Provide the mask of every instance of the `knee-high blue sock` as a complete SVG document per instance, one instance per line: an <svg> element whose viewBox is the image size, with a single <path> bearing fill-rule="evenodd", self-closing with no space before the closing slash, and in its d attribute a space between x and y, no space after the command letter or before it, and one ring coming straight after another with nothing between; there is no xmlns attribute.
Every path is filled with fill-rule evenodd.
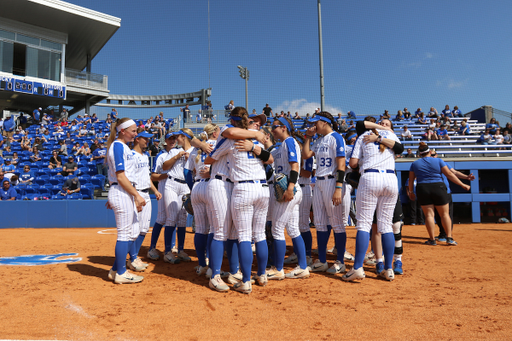
<svg viewBox="0 0 512 341"><path fill-rule="evenodd" d="M206 253L206 258L208 258L209 259L211 243L212 243L214 235L213 233L209 233L208 236L207 240Z"/></svg>
<svg viewBox="0 0 512 341"><path fill-rule="evenodd" d="M186 227L178 227L177 230L178 249L178 252L183 251L184 247L186 231Z"/></svg>
<svg viewBox="0 0 512 341"><path fill-rule="evenodd" d="M299 265L301 269L306 269L307 265L306 256L306 251L305 244L303 238L299 234L299 236L292 239L292 241L295 253L297 255L298 261L298 265Z"/></svg>
<svg viewBox="0 0 512 341"><path fill-rule="evenodd" d="M250 280L251 275L251 271L253 259L253 255L252 251L251 242L249 241L244 241L239 243L239 253L240 265L243 275L243 282L246 282Z"/></svg>
<svg viewBox="0 0 512 341"><path fill-rule="evenodd" d="M205 256L206 250L207 247L208 235L205 234L195 233L194 238L194 243L198 260L199 265L203 267L206 267L206 260Z"/></svg>
<svg viewBox="0 0 512 341"><path fill-rule="evenodd" d="M212 278L216 275L220 274L220 270L221 268L224 250L224 245L223 241L218 241L214 239L211 244L210 249L210 251L209 266L212 271Z"/></svg>
<svg viewBox="0 0 512 341"><path fill-rule="evenodd" d="M337 260L341 262L342 263L344 263L344 256L346 245L346 241L347 237L345 232L341 233L334 233L335 240L335 244L337 251Z"/></svg>
<svg viewBox="0 0 512 341"><path fill-rule="evenodd" d="M159 224L160 223L155 223L155 225L153 227L151 238L150 250L156 248L156 245L161 232L163 225Z"/></svg>
<svg viewBox="0 0 512 341"><path fill-rule="evenodd" d="M329 237L329 232L325 231L318 231L317 229L317 235L318 253L319 259L322 263L326 263L327 244Z"/></svg>
<svg viewBox="0 0 512 341"><path fill-rule="evenodd" d="M265 240L255 243L256 251L256 257L258 265L257 275L259 276L265 273L266 271L266 267L268 259L268 245L266 241L267 240Z"/></svg>
<svg viewBox="0 0 512 341"><path fill-rule="evenodd" d="M123 274L126 270L126 260L128 252L132 243L129 241L118 241L116 242L115 251L115 261L112 270L116 271L120 274Z"/></svg>
<svg viewBox="0 0 512 341"><path fill-rule="evenodd" d="M229 271L231 274L235 274L238 272L239 268L238 242L238 240L236 239L228 239L226 243L226 249L229 265Z"/></svg>
<svg viewBox="0 0 512 341"><path fill-rule="evenodd" d="M132 262L137 258L140 248L145 237L145 233L144 235L140 234L137 239L133 242L129 251L130 259Z"/></svg>
<svg viewBox="0 0 512 341"><path fill-rule="evenodd" d="M394 250L395 242L394 235L391 231L390 233L386 233L381 235L382 239L382 244L384 256L385 269L389 269L392 268L392 263L394 254Z"/></svg>
<svg viewBox="0 0 512 341"><path fill-rule="evenodd" d="M175 248L176 246L176 242L177 230L176 225L175 227L172 234L171 241L172 248Z"/></svg>
<svg viewBox="0 0 512 341"><path fill-rule="evenodd" d="M363 264L367 249L368 249L369 241L370 236L368 232L360 231L358 231L356 235L356 246L355 255L354 268L357 269L362 268Z"/></svg>
<svg viewBox="0 0 512 341"><path fill-rule="evenodd" d="M174 226L165 226L164 236L165 246L165 253L169 252L172 250L173 244L173 234L175 233L176 227Z"/></svg>
<svg viewBox="0 0 512 341"><path fill-rule="evenodd" d="M305 245L306 255L307 256L311 257L312 243L312 235L311 231L306 231L308 232L301 232L301 235L303 239Z"/></svg>
<svg viewBox="0 0 512 341"><path fill-rule="evenodd" d="M284 265L284 259L286 252L286 241L284 240L280 240L274 239L274 254L275 256L274 261L274 265L278 271L282 270Z"/></svg>

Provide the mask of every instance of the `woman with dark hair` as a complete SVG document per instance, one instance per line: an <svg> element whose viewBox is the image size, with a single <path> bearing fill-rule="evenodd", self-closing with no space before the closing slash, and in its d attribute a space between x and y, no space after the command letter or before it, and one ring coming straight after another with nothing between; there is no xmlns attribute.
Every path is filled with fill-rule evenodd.
<svg viewBox="0 0 512 341"><path fill-rule="evenodd" d="M431 151L426 143L420 142L419 150L420 159L414 162L411 166L409 176L409 196L411 200L416 200L416 196L413 189L414 185L414 180L417 179L417 185L416 190L418 201L421 206L424 213L427 230L429 234L429 238L426 242L427 245L437 245L434 234L435 221L434 216L434 208L439 214L442 221L442 225L446 227L447 244L452 245L458 245L452 238L451 223L449 212L449 197L446 186L443 181L443 174L452 182L469 191L471 187L463 183L451 172L443 160L431 157Z"/></svg>
<svg viewBox="0 0 512 341"><path fill-rule="evenodd" d="M343 138L337 131L337 123L331 114L327 112L318 112L315 117L309 120L315 126L308 128L305 134L305 139L302 151L302 159L308 159L315 156L317 163L315 190L313 194L313 208L315 215L315 225L317 233L319 259L314 262L311 267L311 272L323 272L327 271L332 274L345 272L344 256L346 243L346 233L343 218L342 192L345 173L345 143ZM335 243L337 250L337 260L330 269L326 259L327 245L330 232L328 225L334 230ZM316 133L321 136L310 149L311 139Z"/></svg>

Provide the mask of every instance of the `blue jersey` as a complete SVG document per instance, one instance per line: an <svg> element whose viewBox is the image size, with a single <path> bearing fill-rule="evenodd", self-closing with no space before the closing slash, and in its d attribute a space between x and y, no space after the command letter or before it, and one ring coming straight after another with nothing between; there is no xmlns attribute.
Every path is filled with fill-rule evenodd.
<svg viewBox="0 0 512 341"><path fill-rule="evenodd" d="M447 164L441 159L429 157L424 157L416 161L411 164L410 171L414 172L416 176L418 184L425 183L430 183L443 182L442 171L441 169Z"/></svg>
<svg viewBox="0 0 512 341"><path fill-rule="evenodd" d="M99 148L95 149L92 155L97 157L98 156L105 156L107 151L106 148ZM95 159L96 165L100 165L104 163L105 162L105 158L98 158L100 159Z"/></svg>

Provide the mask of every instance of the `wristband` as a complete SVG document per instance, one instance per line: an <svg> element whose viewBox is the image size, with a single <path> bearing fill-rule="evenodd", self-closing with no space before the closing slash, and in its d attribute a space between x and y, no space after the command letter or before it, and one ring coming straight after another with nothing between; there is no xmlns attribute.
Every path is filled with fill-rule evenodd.
<svg viewBox="0 0 512 341"><path fill-rule="evenodd" d="M291 170L293 171L290 171L289 179L289 183L293 183L296 184L298 179L298 175L299 175L297 171Z"/></svg>
<svg viewBox="0 0 512 341"><path fill-rule="evenodd" d="M381 143L382 139L383 138L379 135L378 134L377 141L377 142Z"/></svg>
<svg viewBox="0 0 512 341"><path fill-rule="evenodd" d="M261 153L258 155L255 156L264 162L268 161L270 157L271 153L265 150L266 149L261 149Z"/></svg>
<svg viewBox="0 0 512 341"><path fill-rule="evenodd" d="M253 152L255 148L255 144L253 142L253 145L251 149L251 152Z"/></svg>
<svg viewBox="0 0 512 341"><path fill-rule="evenodd" d="M344 187L340 186L337 186L334 188L338 189L342 189Z"/></svg>
<svg viewBox="0 0 512 341"><path fill-rule="evenodd" d="M337 170L337 177L336 182L338 183L342 183L344 182L345 172L346 171L341 170Z"/></svg>

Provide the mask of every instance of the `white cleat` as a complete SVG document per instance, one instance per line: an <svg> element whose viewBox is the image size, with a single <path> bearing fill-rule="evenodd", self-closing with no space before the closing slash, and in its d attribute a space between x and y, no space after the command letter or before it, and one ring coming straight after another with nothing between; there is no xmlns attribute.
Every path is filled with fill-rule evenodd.
<svg viewBox="0 0 512 341"><path fill-rule="evenodd" d="M346 272L346 266L338 260L327 270L327 273L332 274L337 274Z"/></svg>
<svg viewBox="0 0 512 341"><path fill-rule="evenodd" d="M342 276L342 280L347 281L353 281L359 279L364 279L365 277L365 275L363 267L358 268L360 269L355 269L353 268L348 272Z"/></svg>
<svg viewBox="0 0 512 341"><path fill-rule="evenodd" d="M310 268L310 271L313 272L325 272L329 268L327 262L323 263L318 259L317 258Z"/></svg>
<svg viewBox="0 0 512 341"><path fill-rule="evenodd" d="M289 272L285 275L286 278L295 279L302 279L309 278L310 276L310 272L308 268L304 269L300 268L300 266L297 266L296 268Z"/></svg>
<svg viewBox="0 0 512 341"><path fill-rule="evenodd" d="M144 278L145 277L135 275L129 272L130 271L125 271L125 273L121 275L117 273L116 274L115 276L114 283L119 284L128 284L137 283L141 282Z"/></svg>
<svg viewBox="0 0 512 341"><path fill-rule="evenodd" d="M226 292L230 289L229 288L225 282L224 282L220 276L221 275L217 275L213 277L215 278L211 278L209 282L209 286L210 288L219 292Z"/></svg>

